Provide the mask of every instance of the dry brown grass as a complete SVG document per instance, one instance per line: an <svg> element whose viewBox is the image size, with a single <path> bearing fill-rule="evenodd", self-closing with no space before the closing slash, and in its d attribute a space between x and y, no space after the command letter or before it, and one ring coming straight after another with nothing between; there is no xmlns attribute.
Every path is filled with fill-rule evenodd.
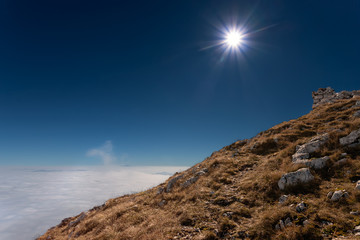
<svg viewBox="0 0 360 240"><path fill-rule="evenodd" d="M354 105L355 99L337 101L335 104L320 106L306 115L298 119L282 123L246 141L238 141L215 152L202 162L183 172L183 176L169 193L164 192L157 194L158 188L166 186L167 182L147 191L108 200L105 205L89 210L86 217L75 226L68 225L78 217L66 219L56 227L50 230L38 240L51 239L94 239L98 240L117 239L154 239L158 240L179 239L268 239L322 239L326 236L352 235L348 232L360 223L359 218L348 213L360 209L360 193L354 190L354 181L360 180L360 148L351 149L340 146L339 139L354 130L360 128L360 119L351 117L357 108L349 108ZM330 133L330 140L317 152L310 157L329 156L331 160L326 168L320 171L310 170L316 179L308 184L280 191L277 184L282 174L299 169L304 166L292 164L291 157L295 152L296 145L305 143L317 134ZM326 196L328 192L345 188L351 197L336 203L329 201ZM200 177L195 183L185 188L181 185L203 167L209 171ZM277 231L275 227L279 220L289 218L293 221L293 226ZM302 201L306 202L308 209L301 213L295 212L295 205ZM285 193L291 195L284 204L278 204L278 198ZM342 152L347 152L347 162L340 165L335 163L341 159ZM305 219L310 223L306 226L302 225Z"/></svg>

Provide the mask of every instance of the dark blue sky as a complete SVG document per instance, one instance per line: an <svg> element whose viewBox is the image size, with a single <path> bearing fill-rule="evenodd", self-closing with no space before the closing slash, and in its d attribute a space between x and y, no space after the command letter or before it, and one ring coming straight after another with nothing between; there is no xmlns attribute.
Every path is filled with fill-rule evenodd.
<svg viewBox="0 0 360 240"><path fill-rule="evenodd" d="M87 150L100 147L107 141L111 141L117 164L144 165L191 165L202 160L212 152L239 139L248 138L280 122L299 117L311 110L311 92L320 87L332 86L336 91L360 89L360 0L338 1L203 1L199 0L167 1L29 1L4 0L0 2L0 165L78 165L101 164L101 160L86 155ZM240 24L246 24L249 32L269 26L273 26L248 37L249 46L239 58L232 56L223 59L219 48L202 49L219 39L218 24L229 25L232 19L237 19Z"/></svg>

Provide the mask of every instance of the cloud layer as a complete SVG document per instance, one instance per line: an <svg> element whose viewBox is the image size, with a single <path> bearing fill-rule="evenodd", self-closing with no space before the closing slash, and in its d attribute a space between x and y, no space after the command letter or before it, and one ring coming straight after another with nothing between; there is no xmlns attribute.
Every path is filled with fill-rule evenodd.
<svg viewBox="0 0 360 240"><path fill-rule="evenodd" d="M57 224L65 217L73 216L102 203L108 199L130 193L141 191L156 185L166 180L172 173L185 169L185 167L116 167L112 166L111 169L104 167L50 168L16 168L2 167L0 170L0 239L9 239L16 240L33 239L38 235L44 233L48 228Z"/></svg>
<svg viewBox="0 0 360 240"><path fill-rule="evenodd" d="M87 156L100 157L104 164L104 165L108 165L114 162L116 159L113 154L113 148L112 143L111 141L107 141L99 148L91 149L87 152Z"/></svg>

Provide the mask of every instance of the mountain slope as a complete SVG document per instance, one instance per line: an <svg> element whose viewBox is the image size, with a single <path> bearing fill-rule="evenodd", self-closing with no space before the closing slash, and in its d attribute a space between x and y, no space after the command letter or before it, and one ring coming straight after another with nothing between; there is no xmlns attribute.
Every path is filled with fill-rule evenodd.
<svg viewBox="0 0 360 240"><path fill-rule="evenodd" d="M77 216L65 219L58 225L48 230L39 240L60 239L92 239L96 240L115 239L281 239L330 239L336 236L344 236L348 239L355 238L356 228L360 223L360 191L355 188L360 175L360 91L335 93L332 89L326 88L313 93L314 102L313 109L310 113L297 119L282 123L266 131L260 133L252 139L238 141L217 151L200 163L181 173L177 173L164 183L146 191L109 200L102 206L98 206Z"/></svg>

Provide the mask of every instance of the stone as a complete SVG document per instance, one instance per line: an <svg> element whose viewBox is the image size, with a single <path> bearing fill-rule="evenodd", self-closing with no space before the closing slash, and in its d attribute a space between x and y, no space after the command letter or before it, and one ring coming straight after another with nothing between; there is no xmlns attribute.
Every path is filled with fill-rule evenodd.
<svg viewBox="0 0 360 240"><path fill-rule="evenodd" d="M319 88L318 91L314 92L312 92L313 104L312 108L314 108L322 104L328 103L331 102L332 99L335 98L336 93L335 92L331 87L326 87L328 88Z"/></svg>
<svg viewBox="0 0 360 240"><path fill-rule="evenodd" d="M341 153L341 157L346 157L347 155L347 153Z"/></svg>
<svg viewBox="0 0 360 240"><path fill-rule="evenodd" d="M307 205L303 202L299 203L296 207L296 211L299 213L305 211L307 209Z"/></svg>
<svg viewBox="0 0 360 240"><path fill-rule="evenodd" d="M292 226L292 222L290 218L288 218L290 217L286 218L285 223L284 221L285 226Z"/></svg>
<svg viewBox="0 0 360 240"><path fill-rule="evenodd" d="M334 192L330 191L327 195L327 198L330 199L331 199L332 195L333 197Z"/></svg>
<svg viewBox="0 0 360 240"><path fill-rule="evenodd" d="M168 183L166 187L166 192L170 192L177 181L183 177L183 175L178 175L180 176L177 176L171 179Z"/></svg>
<svg viewBox="0 0 360 240"><path fill-rule="evenodd" d="M352 211L351 210L350 215L359 216L360 215L359 211Z"/></svg>
<svg viewBox="0 0 360 240"><path fill-rule="evenodd" d="M309 220L304 220L303 222L303 226L305 226L311 223L310 222Z"/></svg>
<svg viewBox="0 0 360 240"><path fill-rule="evenodd" d="M163 187L159 187L157 191L157 195L158 195L164 192L164 188Z"/></svg>
<svg viewBox="0 0 360 240"><path fill-rule="evenodd" d="M288 199L289 195L282 195L279 199L279 203L283 203Z"/></svg>
<svg viewBox="0 0 360 240"><path fill-rule="evenodd" d="M360 190L360 180L356 182L355 190Z"/></svg>
<svg viewBox="0 0 360 240"><path fill-rule="evenodd" d="M302 168L294 172L287 173L282 176L278 182L278 185L281 190L283 190L287 187L305 183L312 181L314 178L309 169L310 168Z"/></svg>
<svg viewBox="0 0 360 240"><path fill-rule="evenodd" d="M315 108L321 105L335 102L336 100L343 99L349 99L359 95L360 91L342 91L338 93L337 93L330 87L326 87L328 88L319 88L317 92L312 92L313 104L312 108L314 109Z"/></svg>
<svg viewBox="0 0 360 240"><path fill-rule="evenodd" d="M285 226L283 220L279 220L278 226L279 224L279 229L281 229L281 230L285 228Z"/></svg>
<svg viewBox="0 0 360 240"><path fill-rule="evenodd" d="M295 162L299 160L307 159L310 157L310 153L312 153L319 150L322 145L329 139L329 134L325 133L326 134L319 135L313 138L308 142L302 145L297 146L295 154L292 155L292 159L294 163Z"/></svg>
<svg viewBox="0 0 360 240"><path fill-rule="evenodd" d="M330 200L334 202L337 201L338 201L343 197L347 198L349 197L348 193L344 190L337 190L339 191L335 191L332 196Z"/></svg>
<svg viewBox="0 0 360 240"><path fill-rule="evenodd" d="M360 110L356 111L353 115L355 117L360 117Z"/></svg>
<svg viewBox="0 0 360 240"><path fill-rule="evenodd" d="M163 201L160 201L159 205L158 203L159 207L163 207L166 203L166 200L161 200Z"/></svg>
<svg viewBox="0 0 360 240"><path fill-rule="evenodd" d="M68 226L69 227L71 227L76 225L86 217L86 215L83 211L80 216L75 220L69 223Z"/></svg>
<svg viewBox="0 0 360 240"><path fill-rule="evenodd" d="M335 165L333 166L341 166L346 164L348 160L346 159L348 158L345 158L341 159L333 164Z"/></svg>
<svg viewBox="0 0 360 240"><path fill-rule="evenodd" d="M205 175L208 171L208 169L206 168L204 168L198 172L194 175L199 176Z"/></svg>
<svg viewBox="0 0 360 240"><path fill-rule="evenodd" d="M309 167L315 169L321 169L325 167L327 163L330 159L328 156L324 156L326 157L312 159L308 160L302 159L304 160L297 160L293 163L298 164L304 164Z"/></svg>
<svg viewBox="0 0 360 240"><path fill-rule="evenodd" d="M354 232L360 232L360 225L358 227L357 225L354 229Z"/></svg>
<svg viewBox="0 0 360 240"><path fill-rule="evenodd" d="M360 101L358 101L360 100L356 101L355 106L359 106L360 108Z"/></svg>
<svg viewBox="0 0 360 240"><path fill-rule="evenodd" d="M354 143L356 140L360 138L360 129L352 131L349 135L348 135L344 137L340 138L340 144L344 146L344 145L348 145Z"/></svg>
<svg viewBox="0 0 360 240"><path fill-rule="evenodd" d="M182 185L182 187L187 187L194 183L198 180L199 177L197 176L193 176L195 177L192 177L186 180Z"/></svg>

